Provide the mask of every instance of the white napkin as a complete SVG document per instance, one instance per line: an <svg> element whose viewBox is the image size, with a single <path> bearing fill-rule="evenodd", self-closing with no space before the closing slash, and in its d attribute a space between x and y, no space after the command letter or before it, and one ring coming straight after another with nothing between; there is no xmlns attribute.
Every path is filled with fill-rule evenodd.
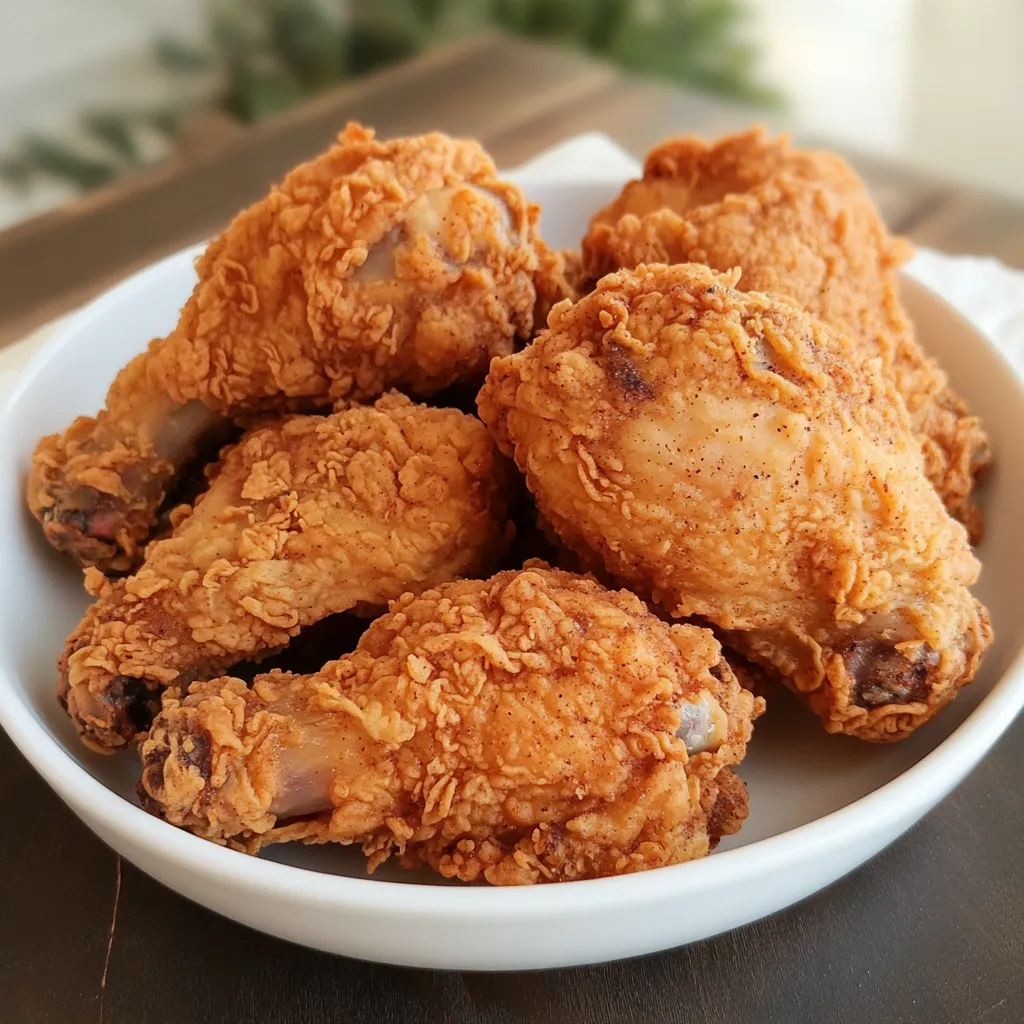
<svg viewBox="0 0 1024 1024"><path fill-rule="evenodd" d="M992 258L947 255L930 249L920 249L905 269L915 278L941 295L995 344L1020 374L1024 377L1024 272L1013 269ZM607 136L594 132L576 136L540 154L516 170L517 180L526 183L531 178L581 178L622 181L640 174L640 165ZM28 358L60 325L66 317L46 325L24 339L0 350L0 396L4 393Z"/></svg>

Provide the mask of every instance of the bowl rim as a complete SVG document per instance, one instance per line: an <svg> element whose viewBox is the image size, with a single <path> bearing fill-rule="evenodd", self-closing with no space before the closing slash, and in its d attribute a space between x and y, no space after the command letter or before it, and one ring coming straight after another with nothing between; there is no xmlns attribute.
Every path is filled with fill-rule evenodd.
<svg viewBox="0 0 1024 1024"><path fill-rule="evenodd" d="M151 858L210 881L304 903L330 904L336 910L370 911L385 918L470 920L492 918L493 922L636 907L695 892L708 892L786 868L791 870L862 838L864 821L871 821L870 832L897 835L908 821L915 821L975 767L1024 707L1024 648L981 702L946 739L895 778L847 805L797 827L703 859L622 876L526 887L449 886L338 875L250 856L213 844L151 815L108 788L79 764L18 694L5 666L0 663L0 695L9 690L8 699L0 699L0 723L24 756L81 819L84 806L103 826L144 848ZM0 409L0 436L6 436L20 401L34 380L85 324L205 248L201 242L170 255L131 275L66 318L20 371ZM919 290L975 336L1004 364L1024 404L1024 383L990 340L932 289L904 274L902 284Z"/></svg>

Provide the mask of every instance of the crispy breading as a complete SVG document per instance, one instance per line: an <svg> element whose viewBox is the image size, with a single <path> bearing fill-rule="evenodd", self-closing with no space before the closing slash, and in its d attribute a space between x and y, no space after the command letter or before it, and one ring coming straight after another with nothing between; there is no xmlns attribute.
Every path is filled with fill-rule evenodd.
<svg viewBox="0 0 1024 1024"><path fill-rule="evenodd" d="M525 351L495 361L479 399L480 411L503 450L515 458L541 513L585 565L596 556L608 572L675 615L714 623L727 643L784 678L822 718L827 729L875 740L898 739L932 716L972 679L991 636L987 613L968 591L980 572L962 525L951 519L931 485L903 403L877 361L857 362L852 343L795 306L770 296L736 291L736 275L723 276L697 264L641 266L604 277L586 298L554 308L547 329Z"/></svg>
<svg viewBox="0 0 1024 1024"><path fill-rule="evenodd" d="M143 566L129 578L111 582L89 569L98 599L68 640L61 664L61 698L89 746L116 749L148 726L162 686L218 675L235 663L284 646L303 627L355 606L382 607L406 591L419 591L460 575L492 572L510 537L507 503L509 468L479 421L456 410L428 408L392 392L370 407L357 406L327 417L297 415L251 431L226 454L209 489L192 508L179 509L172 535L149 546Z"/></svg>
<svg viewBox="0 0 1024 1024"><path fill-rule="evenodd" d="M511 352L515 339L532 335L538 289L545 309L567 293L563 260L548 251L536 233L537 211L514 185L500 180L491 160L477 142L453 139L439 133L382 142L368 129L351 123L327 152L291 171L267 196L238 215L197 261L198 282L170 336L155 341L115 379L103 411L39 442L27 498L52 544L86 564L121 572L135 567L167 488L194 449L194 438L226 415L326 407L339 400L366 401L392 388L428 397L455 382L481 382L492 356Z"/></svg>
<svg viewBox="0 0 1024 1024"><path fill-rule="evenodd" d="M405 866L428 865L447 877L505 885L577 879L637 871L701 857L746 817L746 791L729 769L741 760L763 702L739 687L709 630L663 623L630 592L609 592L594 581L533 563L523 570L503 572L489 580L453 582L417 597L406 595L368 629L356 651L310 676L264 674L248 689L239 680L224 678L164 693L163 708L141 748L143 767L140 795L146 808L207 838L255 852L267 844L287 841L360 843L372 870L394 852Z"/></svg>
<svg viewBox="0 0 1024 1024"><path fill-rule="evenodd" d="M787 138L770 139L763 130L755 129L710 143L687 137L665 141L647 156L642 180L630 182L617 200L594 216L583 244L584 267L592 280L619 268L654 263L701 263L723 273L741 267L740 288L788 298L857 342L865 359L880 357L906 403L925 456L926 472L952 514L961 519L975 538L981 534L980 513L970 496L976 478L990 462L989 444L978 420L949 386L945 373L921 348L900 300L898 269L911 253L909 243L891 237L860 179L844 160L834 154L793 149Z"/></svg>

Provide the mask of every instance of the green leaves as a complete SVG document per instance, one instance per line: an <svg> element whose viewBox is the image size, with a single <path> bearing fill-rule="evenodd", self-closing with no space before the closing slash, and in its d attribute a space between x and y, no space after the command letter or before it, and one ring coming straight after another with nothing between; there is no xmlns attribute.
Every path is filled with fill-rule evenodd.
<svg viewBox="0 0 1024 1024"><path fill-rule="evenodd" d="M117 175L116 163L83 155L70 146L42 136L30 135L24 139L19 151L0 162L0 178L7 183L25 189L36 176L44 175L71 183L84 191L98 187L112 181Z"/></svg>
<svg viewBox="0 0 1024 1024"><path fill-rule="evenodd" d="M160 36L154 43L154 57L158 64L167 71L174 73L194 73L208 70L211 66L209 54L200 49L172 37Z"/></svg>
<svg viewBox="0 0 1024 1024"><path fill-rule="evenodd" d="M82 122L84 130L92 139L111 151L122 161L129 166L137 166L139 162L139 153L136 138L136 127L128 117L108 112L99 112L85 115Z"/></svg>
<svg viewBox="0 0 1024 1024"><path fill-rule="evenodd" d="M407 58L418 52L420 48L414 36L407 36L387 29L370 26L357 25L352 27L348 34L347 45L347 64L353 76L362 75Z"/></svg>
<svg viewBox="0 0 1024 1024"><path fill-rule="evenodd" d="M753 79L755 51L742 35L749 16L739 0L350 0L348 20L342 21L339 8L314 0L210 0L216 13L213 21L214 63L227 72L228 109L249 121L276 109L292 95L311 93L341 79L368 72L461 34L493 23L519 35L580 47L632 69L758 102L775 103L779 97ZM245 100L250 90L261 94Z"/></svg>
<svg viewBox="0 0 1024 1024"><path fill-rule="evenodd" d="M776 105L781 99L774 91L757 83L753 74L757 51L741 34L747 19L746 8L735 0L663 0L659 5L620 4L618 28L607 40L606 56L632 70L670 79L741 99L767 105ZM646 11L647 7L656 8L657 17Z"/></svg>
<svg viewBox="0 0 1024 1024"><path fill-rule="evenodd" d="M345 76L344 45L345 34L338 20L325 16L305 0L280 0L268 5L267 18L268 30L275 53L292 78L308 92L320 90Z"/></svg>
<svg viewBox="0 0 1024 1024"><path fill-rule="evenodd" d="M749 16L741 0L208 0L209 42L205 49L168 36L154 42L154 61L170 75L195 78L206 74L217 90L215 104L243 122L253 122L285 110L333 84L383 67L463 34L494 23L512 33L578 47L637 72L654 75L756 103L778 104L779 94L759 84L754 75L756 51L745 34ZM143 164L138 132L148 128L173 136L187 104L182 99L179 109L127 113L105 111L88 114L82 119L85 147L35 136L27 137L18 151L0 160L0 179L25 188L39 173L59 178L89 189Z"/></svg>
<svg viewBox="0 0 1024 1024"><path fill-rule="evenodd" d="M27 134L15 151L0 158L0 180L13 187L26 190L37 177L47 177L70 183L83 192L104 185L130 171L143 167L146 161L139 147L140 133L148 129L169 138L176 133L179 120L178 112L164 109L127 112L101 111L88 112L80 119L79 139L56 139L36 134Z"/></svg>

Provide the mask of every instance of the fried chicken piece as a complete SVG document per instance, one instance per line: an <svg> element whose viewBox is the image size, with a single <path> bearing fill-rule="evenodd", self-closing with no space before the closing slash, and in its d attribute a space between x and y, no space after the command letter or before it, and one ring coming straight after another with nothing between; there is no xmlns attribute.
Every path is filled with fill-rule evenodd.
<svg viewBox="0 0 1024 1024"><path fill-rule="evenodd" d="M504 451L514 455L541 512L585 564L595 557L606 570L673 614L714 624L724 642L781 677L820 715L827 730L874 740L899 739L935 714L973 677L992 635L986 611L967 590L980 573L962 525L951 519L927 479L904 405L876 362L850 363L852 343L792 305L771 296L734 291L735 280L698 264L644 266L606 276L587 298L554 309L547 329L525 351L495 361L480 397L480 411Z"/></svg>
<svg viewBox="0 0 1024 1024"><path fill-rule="evenodd" d="M581 253L576 250L566 250L556 251L548 249L540 254L540 270L537 276L537 298L534 318L535 330L543 329L546 324L548 314L555 304L565 299L576 301L588 288Z"/></svg>
<svg viewBox="0 0 1024 1024"><path fill-rule="evenodd" d="M84 564L122 573L137 564L161 500L193 448L197 437L224 418L255 411L309 410L342 400L367 401L393 387L426 397L457 381L481 382L492 356L511 352L515 338L532 334L538 287L546 306L567 294L563 260L548 251L536 233L537 211L514 185L498 180L493 162L477 143L436 134L380 142L370 130L351 123L326 153L294 169L266 198L239 214L196 263L199 280L172 334L156 340L117 377L97 418L79 417L64 434L47 436L38 445L28 486L28 503L51 543Z"/></svg>
<svg viewBox="0 0 1024 1024"><path fill-rule="evenodd" d="M889 235L862 181L842 158L829 153L793 150L787 138L771 139L759 128L709 144L694 138L671 139L654 149L645 160L643 179L630 182L616 201L595 215L583 244L584 268L592 280L619 268L631 268L642 263L703 263L720 272L742 268L741 288L788 297L859 344L864 358L880 357L906 403L925 456L926 473L952 514L963 521L976 540L981 532L980 512L970 496L975 480L991 461L987 438L978 420L949 386L944 371L921 350L899 297L898 266L910 256L910 244Z"/></svg>
<svg viewBox="0 0 1024 1024"><path fill-rule="evenodd" d="M631 872L702 857L746 817L746 790L729 768L741 761L762 703L738 685L709 630L660 622L632 593L608 591L592 580L536 564L482 581L451 582L417 597L405 595L366 631L355 652L308 677L274 673L257 677L251 690L234 678L223 678L164 693L162 710L141 748L143 771L139 791L144 807L207 838L253 851L283 841L360 843L372 869L396 852L404 866L428 865L446 877L503 885L568 880Z"/></svg>
<svg viewBox="0 0 1024 1024"><path fill-rule="evenodd" d="M72 556L81 566L96 566L110 573L126 572L138 561L164 499L200 447L230 431L231 422L196 399L180 405L151 385L146 372L157 341L120 371L107 394L106 407L96 418L78 417L64 433L43 436L35 450L27 486L27 502L51 546Z"/></svg>
<svg viewBox="0 0 1024 1024"><path fill-rule="evenodd" d="M392 392L370 407L356 406L327 417L297 415L247 433L227 454L209 488L192 509L180 509L172 536L149 545L143 567L126 579L109 582L94 568L86 576L99 598L67 641L62 659L59 695L86 743L97 750L117 749L149 726L163 686L218 675L235 663L281 648L303 628L329 615L361 606L380 608L406 591L421 591L459 574L491 573L511 537L506 504L510 468L479 421L455 410L428 408Z"/></svg>

